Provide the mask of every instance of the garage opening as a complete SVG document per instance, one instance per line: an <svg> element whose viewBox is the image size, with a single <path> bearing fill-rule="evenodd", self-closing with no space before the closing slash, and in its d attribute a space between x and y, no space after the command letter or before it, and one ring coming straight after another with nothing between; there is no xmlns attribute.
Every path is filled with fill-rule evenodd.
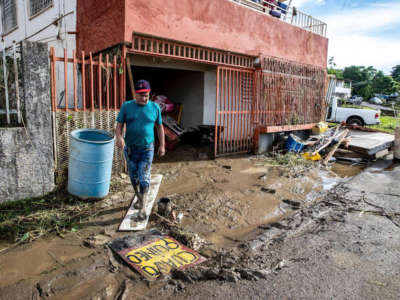
<svg viewBox="0 0 400 300"><path fill-rule="evenodd" d="M178 145L189 144L193 146L200 146L209 147L211 153L214 143L215 121L216 83L217 67L196 63L174 61L151 57L146 57L138 55L132 55L132 64L131 68L133 81L144 79L150 82L152 90L150 95L151 100L159 104L163 114L163 123L166 130L166 147L169 152L175 150ZM132 99L129 83L127 83L127 99Z"/></svg>

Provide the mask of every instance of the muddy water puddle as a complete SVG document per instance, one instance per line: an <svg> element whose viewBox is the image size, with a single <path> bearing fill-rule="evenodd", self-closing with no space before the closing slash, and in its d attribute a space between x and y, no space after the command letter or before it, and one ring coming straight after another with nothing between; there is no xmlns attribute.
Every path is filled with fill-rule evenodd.
<svg viewBox="0 0 400 300"><path fill-rule="evenodd" d="M214 244L218 248L228 248L246 240L257 234L259 226L276 221L295 211L300 206L308 205L322 198L328 190L340 182L342 177L350 176L352 167L347 166L334 168L341 175L314 168L299 175L294 171L285 166L274 166L262 159L237 158L239 159L221 159L197 162L178 166L171 164L163 164L156 167L158 172L175 175L171 178L166 178L161 188L159 196L165 196L170 197L177 209L185 213L182 223L183 227L190 229ZM298 204L298 207L286 203ZM179 168L178 172L175 168Z"/></svg>
<svg viewBox="0 0 400 300"><path fill-rule="evenodd" d="M68 261L82 257L88 256L93 250L82 248L79 241L71 235L70 237L65 239L55 238L49 240L45 239L40 240L27 244L22 245L9 251L4 252L0 257L0 287L9 285L21 280L33 277L50 272L55 269L66 264Z"/></svg>
<svg viewBox="0 0 400 300"><path fill-rule="evenodd" d="M363 171L366 167L366 165L350 165L346 164L334 163L332 166L331 171L338 175L338 176L343 178L346 177L352 177L358 174Z"/></svg>

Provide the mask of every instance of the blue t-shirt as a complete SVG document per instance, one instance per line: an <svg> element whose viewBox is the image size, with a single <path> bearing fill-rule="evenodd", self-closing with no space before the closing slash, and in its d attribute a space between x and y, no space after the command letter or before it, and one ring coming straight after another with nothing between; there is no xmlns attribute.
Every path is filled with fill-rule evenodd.
<svg viewBox="0 0 400 300"><path fill-rule="evenodd" d="M143 106L137 104L135 100L131 100L124 103L121 108L117 118L117 123L126 123L126 127L125 142L128 146L145 146L149 145L154 142L154 124L162 125L161 111L157 103L150 101L145 105Z"/></svg>

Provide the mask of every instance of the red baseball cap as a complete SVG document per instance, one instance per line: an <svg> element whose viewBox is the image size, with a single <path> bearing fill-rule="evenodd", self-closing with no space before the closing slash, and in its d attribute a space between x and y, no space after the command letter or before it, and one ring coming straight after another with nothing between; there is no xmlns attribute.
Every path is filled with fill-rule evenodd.
<svg viewBox="0 0 400 300"><path fill-rule="evenodd" d="M150 83L148 81L144 80L140 80L136 82L135 87L135 92L138 93L150 92L151 90Z"/></svg>

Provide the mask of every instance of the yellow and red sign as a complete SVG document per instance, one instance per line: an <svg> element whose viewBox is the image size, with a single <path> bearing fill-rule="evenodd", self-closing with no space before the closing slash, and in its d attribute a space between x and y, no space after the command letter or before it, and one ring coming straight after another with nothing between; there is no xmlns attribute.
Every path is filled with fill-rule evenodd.
<svg viewBox="0 0 400 300"><path fill-rule="evenodd" d="M118 253L128 264L134 268L149 280L157 279L162 274L168 274L173 269L183 269L193 265L198 264L206 260L206 259L193 250L186 247L171 237L165 237L149 241L143 245L119 251Z"/></svg>

